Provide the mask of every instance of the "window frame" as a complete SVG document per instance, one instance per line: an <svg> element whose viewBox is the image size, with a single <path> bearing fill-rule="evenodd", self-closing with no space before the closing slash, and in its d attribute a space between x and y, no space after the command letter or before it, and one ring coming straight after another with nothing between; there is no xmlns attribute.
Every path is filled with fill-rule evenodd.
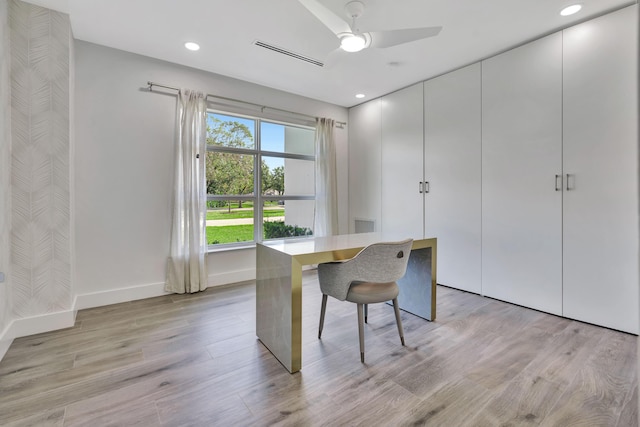
<svg viewBox="0 0 640 427"><path fill-rule="evenodd" d="M314 183L314 195L262 195L262 157L269 157L312 161L314 166L314 182L316 173L315 166L316 162L315 147L315 140L313 149L314 155L309 155L261 150L261 123L263 122L315 131L315 126L267 118L258 116L226 111L207 107L207 116L215 114L252 120L254 124L253 134L254 148L243 148L219 146L205 144L206 153L213 152L249 155L253 156L254 161L253 170L254 195L212 195L207 193L206 201L253 201L254 220L253 235L253 240L249 241L213 244L207 244L208 252L215 252L219 251L255 247L256 243L263 242L264 228L263 201L298 200L316 200ZM290 237L289 240L297 237Z"/></svg>

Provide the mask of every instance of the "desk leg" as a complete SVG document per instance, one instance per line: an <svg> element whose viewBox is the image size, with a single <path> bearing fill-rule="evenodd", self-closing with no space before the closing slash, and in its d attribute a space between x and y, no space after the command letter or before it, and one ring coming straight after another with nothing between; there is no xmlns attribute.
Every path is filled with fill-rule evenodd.
<svg viewBox="0 0 640 427"><path fill-rule="evenodd" d="M292 373L299 371L301 367L301 344L302 338L301 323L302 267L293 257L257 243L256 248L256 333L259 339L286 368Z"/></svg>
<svg viewBox="0 0 640 427"><path fill-rule="evenodd" d="M435 320L436 294L436 268L435 249L431 247L425 247L427 248L415 249L411 251L406 273L404 277L397 282L400 289L400 293L398 299L400 309L431 321Z"/></svg>

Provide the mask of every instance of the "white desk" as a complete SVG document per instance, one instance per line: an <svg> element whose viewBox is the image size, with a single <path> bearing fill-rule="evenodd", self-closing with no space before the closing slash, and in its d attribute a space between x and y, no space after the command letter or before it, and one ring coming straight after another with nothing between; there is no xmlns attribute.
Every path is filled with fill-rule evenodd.
<svg viewBox="0 0 640 427"><path fill-rule="evenodd" d="M388 235L381 233L363 233L359 234L284 240L275 240L257 244L256 255L256 332L259 339L291 373L300 371L302 363L302 333L301 322L302 300L302 266L352 258L364 247L372 243L404 240L407 236ZM436 295L436 272L437 240L432 238L414 240L406 274L398 283L401 292L398 298L400 308L431 321L435 319Z"/></svg>

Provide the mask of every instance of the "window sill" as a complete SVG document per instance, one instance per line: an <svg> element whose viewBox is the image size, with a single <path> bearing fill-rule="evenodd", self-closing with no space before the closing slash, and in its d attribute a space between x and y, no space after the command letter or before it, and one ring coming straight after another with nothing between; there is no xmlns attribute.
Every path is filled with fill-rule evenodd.
<svg viewBox="0 0 640 427"><path fill-rule="evenodd" d="M251 242L251 243L243 245L232 245L220 247L213 247L209 246L207 250L207 254L216 253L233 251L242 250L255 249L256 245L255 242Z"/></svg>
<svg viewBox="0 0 640 427"><path fill-rule="evenodd" d="M232 251L240 250L255 249L256 247L256 242L252 241L253 242L233 244L222 245L219 247L212 246L208 246L207 253L216 253ZM292 237L282 238L287 241L309 239L315 236L294 236ZM269 239L265 242L281 240L279 239Z"/></svg>

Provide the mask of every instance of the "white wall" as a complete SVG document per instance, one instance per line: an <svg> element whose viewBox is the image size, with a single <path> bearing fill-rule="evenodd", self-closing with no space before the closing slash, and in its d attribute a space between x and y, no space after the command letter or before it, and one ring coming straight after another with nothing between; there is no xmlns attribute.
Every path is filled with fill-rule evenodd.
<svg viewBox="0 0 640 427"><path fill-rule="evenodd" d="M176 97L172 94L148 93L146 81L200 90L208 93L316 116L330 117L340 121L346 121L348 113L346 108L325 103L230 78L76 40L75 61L75 109L76 135L75 219L78 308L161 294L165 276L165 262L168 252L171 209L172 167ZM255 278L255 249L211 253L208 258L211 286ZM338 181L343 183L339 196L341 233L347 233L347 129L335 128L338 157Z"/></svg>

